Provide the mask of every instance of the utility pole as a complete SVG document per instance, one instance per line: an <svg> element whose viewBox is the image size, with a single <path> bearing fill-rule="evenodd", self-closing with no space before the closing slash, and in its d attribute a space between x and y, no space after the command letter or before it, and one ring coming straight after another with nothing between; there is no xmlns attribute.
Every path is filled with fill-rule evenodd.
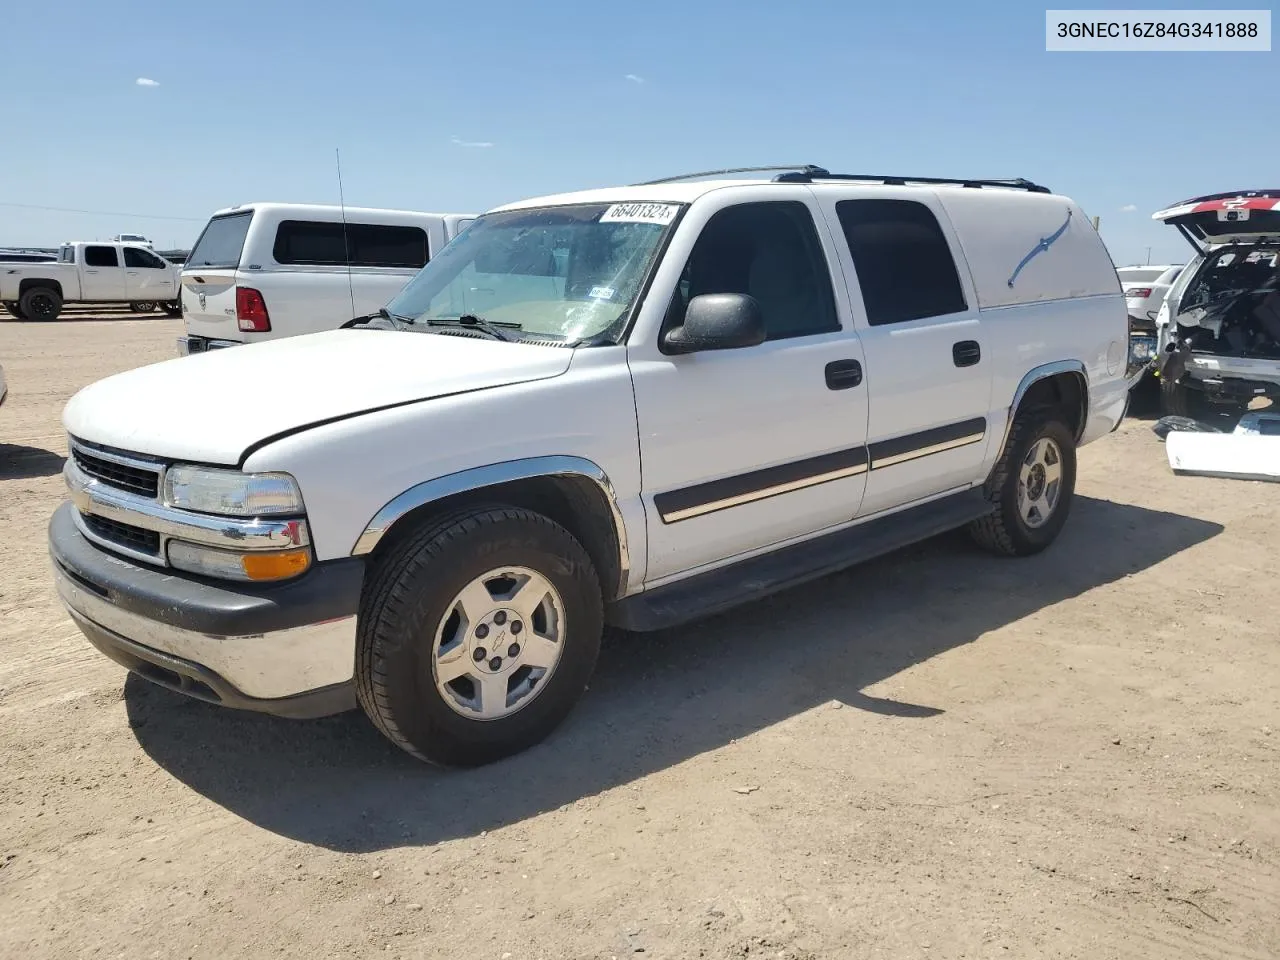
<svg viewBox="0 0 1280 960"><path fill-rule="evenodd" d="M1100 222L1100 216L1094 216L1092 219L1092 225L1096 232L1099 228Z"/></svg>
<svg viewBox="0 0 1280 960"><path fill-rule="evenodd" d="M1150 265L1151 253L1152 248L1149 246L1145 249L1147 250L1146 265Z"/></svg>

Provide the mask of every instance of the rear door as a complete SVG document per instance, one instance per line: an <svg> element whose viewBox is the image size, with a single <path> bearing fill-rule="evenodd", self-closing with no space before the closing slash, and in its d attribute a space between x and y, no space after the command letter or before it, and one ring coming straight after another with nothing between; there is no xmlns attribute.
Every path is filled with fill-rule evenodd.
<svg viewBox="0 0 1280 960"><path fill-rule="evenodd" d="M243 339L236 324L236 278L247 235L255 213L250 209L212 218L198 239L184 265L181 277L183 313L188 334L219 339Z"/></svg>
<svg viewBox="0 0 1280 960"><path fill-rule="evenodd" d="M874 196L852 187L847 191L827 188L820 193L824 211L839 239L859 336L863 345L870 405L867 438L871 464L860 514L873 514L969 484L980 473L990 432L993 344L988 343L960 245L943 225L949 222L933 197L914 190L896 197L878 188Z"/></svg>
<svg viewBox="0 0 1280 960"><path fill-rule="evenodd" d="M124 260L127 296L130 301L156 301L161 302L173 299L175 295L172 265L151 251L141 247L125 246L122 251Z"/></svg>
<svg viewBox="0 0 1280 960"><path fill-rule="evenodd" d="M104 244L83 246L83 263L81 267L81 296L84 301L124 301L128 298L125 273L117 246Z"/></svg>

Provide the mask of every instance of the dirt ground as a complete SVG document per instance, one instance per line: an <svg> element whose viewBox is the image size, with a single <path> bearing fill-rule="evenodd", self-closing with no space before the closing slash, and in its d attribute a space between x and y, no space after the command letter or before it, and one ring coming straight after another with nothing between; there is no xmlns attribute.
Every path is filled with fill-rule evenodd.
<svg viewBox="0 0 1280 960"><path fill-rule="evenodd" d="M1029 561L999 561L950 536L684 630L610 640L587 698L553 739L519 758L474 772L435 771L394 751L358 713L313 723L281 721L205 707L131 677L94 652L56 605L47 568L44 525L62 495L60 407L77 388L108 374L173 356L180 320L87 318L73 313L53 324L0 322L0 357L12 391L0 417L0 956L34 959L80 957L441 957L492 960L603 958L1264 958L1280 956L1280 660L1276 629L1280 490L1269 484L1173 477L1147 418L1082 451L1078 497L1064 535L1050 552Z"/></svg>

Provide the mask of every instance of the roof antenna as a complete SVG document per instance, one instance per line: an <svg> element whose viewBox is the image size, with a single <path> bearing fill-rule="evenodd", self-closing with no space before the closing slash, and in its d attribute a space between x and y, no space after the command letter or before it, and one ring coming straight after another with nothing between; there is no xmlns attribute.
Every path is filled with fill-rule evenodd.
<svg viewBox="0 0 1280 960"><path fill-rule="evenodd" d="M354 296L348 231L345 213L345 203L340 162L340 150L335 147L335 154L340 200L340 207L343 229L344 251L344 258L346 262L349 294L352 316L356 316L356 309L354 303Z"/></svg>

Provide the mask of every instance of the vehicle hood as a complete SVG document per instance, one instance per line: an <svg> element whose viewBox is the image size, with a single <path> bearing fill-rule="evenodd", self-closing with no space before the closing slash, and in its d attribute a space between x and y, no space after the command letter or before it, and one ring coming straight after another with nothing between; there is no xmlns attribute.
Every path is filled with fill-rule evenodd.
<svg viewBox="0 0 1280 960"><path fill-rule="evenodd" d="M98 381L73 396L64 410L63 423L70 435L98 444L166 459L237 465L250 447L307 426L413 402L557 376L567 371L574 351L565 348L402 331L346 329L220 349L145 366Z"/></svg>
<svg viewBox="0 0 1280 960"><path fill-rule="evenodd" d="M1152 218L1184 230L1202 244L1245 243L1266 241L1274 242L1280 238L1280 189L1225 193L1195 198L1154 213Z"/></svg>

